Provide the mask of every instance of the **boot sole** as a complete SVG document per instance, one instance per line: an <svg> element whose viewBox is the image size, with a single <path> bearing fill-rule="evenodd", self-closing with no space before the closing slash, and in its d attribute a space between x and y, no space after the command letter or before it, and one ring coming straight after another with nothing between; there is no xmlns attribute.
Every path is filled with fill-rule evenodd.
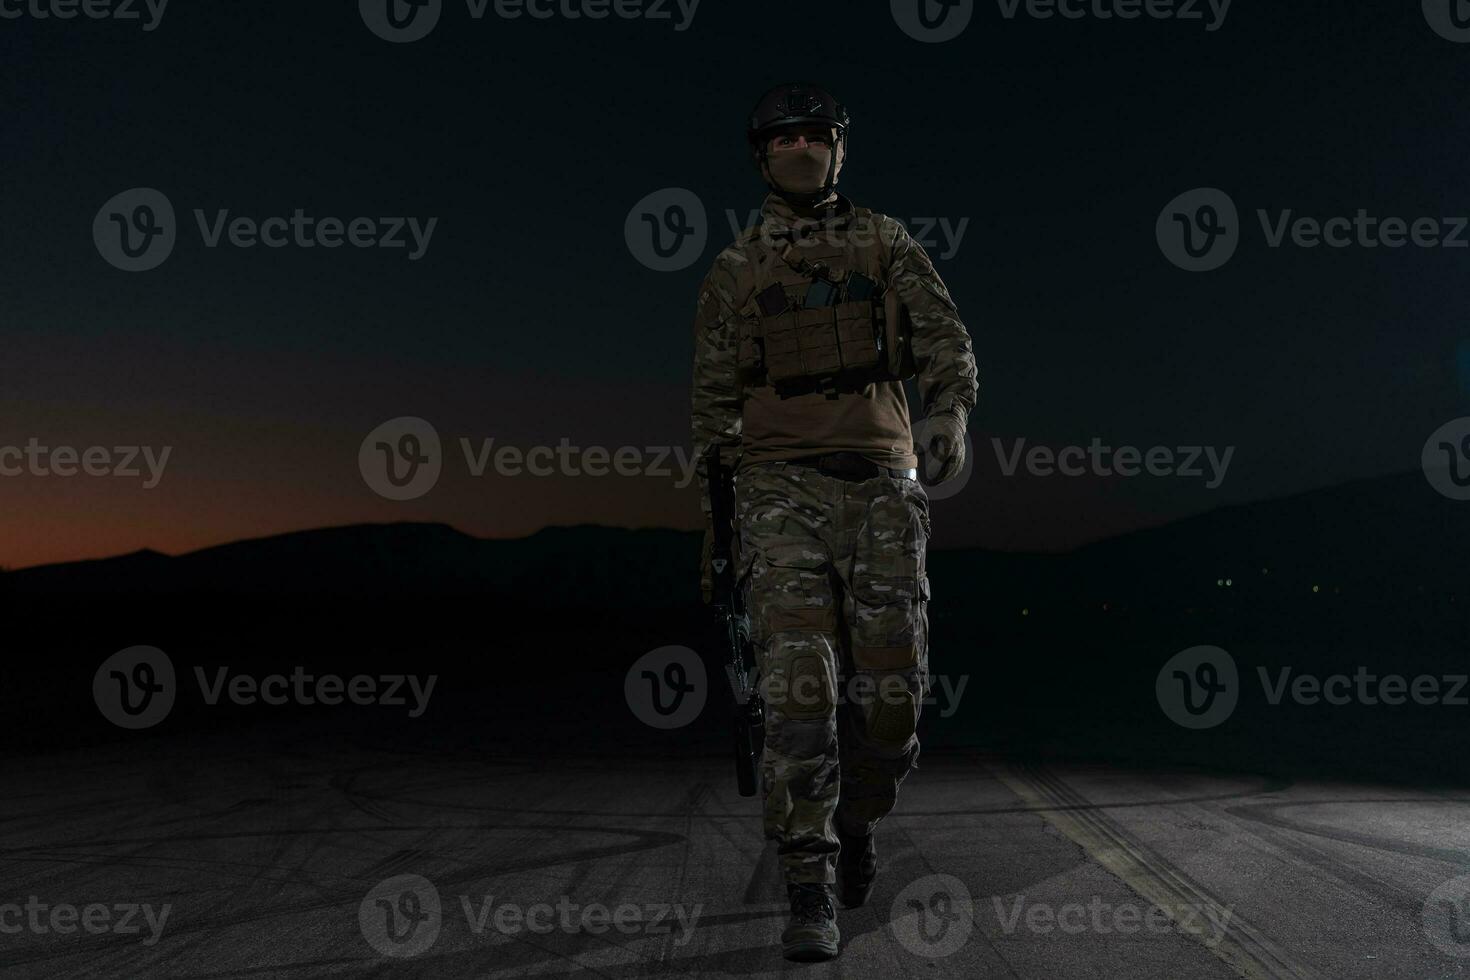
<svg viewBox="0 0 1470 980"><path fill-rule="evenodd" d="M801 940L783 945L783 955L785 959L799 962L816 962L829 960L838 957L838 943L834 941L812 940Z"/></svg>

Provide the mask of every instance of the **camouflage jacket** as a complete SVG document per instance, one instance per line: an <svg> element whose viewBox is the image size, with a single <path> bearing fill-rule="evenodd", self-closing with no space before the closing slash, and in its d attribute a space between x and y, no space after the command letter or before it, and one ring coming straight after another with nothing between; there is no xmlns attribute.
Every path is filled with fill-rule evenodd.
<svg viewBox="0 0 1470 980"><path fill-rule="evenodd" d="M762 206L761 219L718 255L700 287L695 323L692 404L693 447L697 459L703 509L710 513L702 458L712 444L720 445L722 458L731 466L838 451L855 451L883 465L907 468L916 465L910 434L907 402L900 382L879 382L834 400L815 394L800 398L778 398L769 386L745 386L737 368L740 321L757 315L752 258L779 247L787 231L827 234L827 227L851 212L852 204L839 195L835 206L816 219L800 218L782 198L770 193ZM884 288L896 290L912 321L911 345L924 418L946 412L966 418L977 400L977 372L970 337L945 286L925 251L896 219L874 213Z"/></svg>

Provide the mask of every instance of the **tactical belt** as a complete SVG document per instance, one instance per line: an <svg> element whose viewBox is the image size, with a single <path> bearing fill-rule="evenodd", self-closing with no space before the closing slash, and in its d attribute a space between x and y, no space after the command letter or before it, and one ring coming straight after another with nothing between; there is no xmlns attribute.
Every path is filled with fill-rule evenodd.
<svg viewBox="0 0 1470 980"><path fill-rule="evenodd" d="M839 452L790 460L792 464L814 468L826 475L845 480L858 481L884 476L896 479L917 480L917 470L883 467L856 453L848 452Z"/></svg>

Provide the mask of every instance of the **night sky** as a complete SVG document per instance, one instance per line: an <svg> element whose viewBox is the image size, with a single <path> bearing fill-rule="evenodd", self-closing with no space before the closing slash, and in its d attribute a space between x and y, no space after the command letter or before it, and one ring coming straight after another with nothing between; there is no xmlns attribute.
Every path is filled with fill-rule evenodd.
<svg viewBox="0 0 1470 980"><path fill-rule="evenodd" d="M851 150L840 188L858 203L903 219L969 220L952 256L936 228L931 252L975 341L982 389L972 424L977 471L961 493L934 502L935 545L1049 551L1216 507L1415 469L1428 434L1470 408L1456 356L1469 336L1463 296L1470 248L1269 248L1256 215L1446 217L1470 215L1464 100L1470 50L1433 32L1417 0L1370 4L1236 1L1216 31L1201 21L1006 18L991 0L955 40L925 45L905 35L885 4L702 1L685 31L672 19L475 19L455 0L424 40L394 45L370 33L355 3L235 4L175 2L151 32L138 21L0 19L4 269L0 274L0 445L173 447L157 488L123 477L0 476L0 565L15 567L152 548L171 553L257 535L364 521L443 521L480 536L520 536L550 524L698 527L697 497L674 476L470 476L458 444L678 447L687 454L691 327L697 283L730 234L726 209L745 215L765 193L744 152L743 117L763 88L794 77L824 82L852 111ZM410 261L405 248L206 248L193 209L236 216L437 217L424 257ZM1235 446L1227 476L1213 491L1202 477L1005 477L991 440L1032 445ZM1154 235L1168 201L1195 187L1222 188L1240 209L1241 245L1223 269L1193 274L1169 264ZM128 274L103 261L91 231L103 202L135 186L162 190L177 211L178 243L158 269ZM430 420L445 444L443 475L415 500L388 501L368 487L358 467L359 444L378 425L401 415ZM668 186L691 189L707 209L709 242L693 265L667 273L640 265L624 242L624 222L639 199Z"/></svg>

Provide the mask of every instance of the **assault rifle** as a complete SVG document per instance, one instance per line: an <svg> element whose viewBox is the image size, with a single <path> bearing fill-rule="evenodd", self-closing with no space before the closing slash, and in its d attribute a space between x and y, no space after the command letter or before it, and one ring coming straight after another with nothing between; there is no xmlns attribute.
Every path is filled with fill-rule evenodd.
<svg viewBox="0 0 1470 980"><path fill-rule="evenodd" d="M707 473L713 528L713 549L711 557L712 605L725 648L725 668L733 699L733 728L736 776L740 796L748 797L756 795L758 757L763 748L763 703L756 687L752 669L756 660L751 642L749 617L739 590L733 556L736 521L733 474L721 461L718 445L711 445L706 455Z"/></svg>

